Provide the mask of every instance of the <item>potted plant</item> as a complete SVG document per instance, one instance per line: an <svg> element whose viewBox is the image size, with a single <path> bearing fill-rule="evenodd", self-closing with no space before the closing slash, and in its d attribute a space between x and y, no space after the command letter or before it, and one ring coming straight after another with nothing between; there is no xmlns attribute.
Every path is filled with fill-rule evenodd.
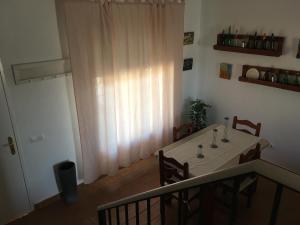
<svg viewBox="0 0 300 225"><path fill-rule="evenodd" d="M189 111L188 115L193 124L194 130L195 131L201 130L207 126L207 108L208 108L212 107L201 100L199 99L195 99L197 100L191 100L189 106Z"/></svg>

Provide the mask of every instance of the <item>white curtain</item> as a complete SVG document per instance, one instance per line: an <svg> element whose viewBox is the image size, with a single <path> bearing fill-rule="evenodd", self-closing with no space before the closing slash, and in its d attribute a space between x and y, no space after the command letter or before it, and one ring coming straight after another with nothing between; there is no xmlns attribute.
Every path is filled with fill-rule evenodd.
<svg viewBox="0 0 300 225"><path fill-rule="evenodd" d="M172 135L172 127L180 118L181 96L180 85L181 81L182 59L184 5L178 1L167 0L123 1L76 1L68 0L64 3L66 27L73 73L74 88L78 114L83 161L83 171L85 183L94 182L100 175L113 174L121 167L125 167L138 160L146 158L162 146L170 143Z"/></svg>

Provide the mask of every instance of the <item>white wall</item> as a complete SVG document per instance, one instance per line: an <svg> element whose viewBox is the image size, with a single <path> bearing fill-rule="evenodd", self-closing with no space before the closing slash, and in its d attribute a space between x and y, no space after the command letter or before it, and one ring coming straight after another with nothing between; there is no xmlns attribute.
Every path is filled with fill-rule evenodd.
<svg viewBox="0 0 300 225"><path fill-rule="evenodd" d="M186 112L186 107L191 97L192 98L197 98L200 94L200 89L201 91L200 84L201 84L199 75L200 67L199 41L200 35L201 10L202 6L202 0L186 0L185 6L184 25L184 32L194 32L194 43L191 45L184 45L184 49L183 56L185 58L193 58L194 62L193 68L192 70L184 71L182 77L182 93L184 104L183 114L187 113ZM183 115L183 120L189 119Z"/></svg>
<svg viewBox="0 0 300 225"><path fill-rule="evenodd" d="M299 26L300 16L299 12L300 6L300 1L296 0L253 0L249 1L243 0L239 1L235 0L202 0L203 5L201 9L201 36L199 52L202 66L199 70L200 80L200 84L203 88L199 97L206 99L214 107L210 112L211 122L222 121L223 116L231 116L235 115L255 121L262 121L262 136L266 138L273 144L274 148L267 150L263 157L269 160L287 167L295 171L300 172L300 142L299 138L300 130L300 93L294 92L263 86L249 84L240 82L237 80L241 73L243 64L270 66L289 69L300 70L300 60L295 58L297 47L297 41L300 37L300 31ZM230 25L235 26L240 28L241 32L266 32L269 34L273 32L277 35L281 35L286 37L286 41L284 46L284 55L278 58L217 51L213 50L217 34ZM218 78L219 70L219 63L225 62L234 64L233 76L231 80L225 80ZM198 17L195 17L195 23L198 23Z"/></svg>
<svg viewBox="0 0 300 225"><path fill-rule="evenodd" d="M10 86L20 139L20 150L22 154L31 201L35 203L57 194L57 188L53 174L52 165L64 160L76 160L81 167L80 147L74 100L71 77L54 79L15 86L13 82L10 64L32 62L60 58L62 57L55 10L55 0L3 0L0 4L0 56L3 61L7 78L10 82ZM194 69L183 73L183 98L194 97L198 95L198 82L194 82L198 77L199 53L197 49L200 32L200 16L201 0L187 0L185 15L185 31L195 31L195 43L184 47L184 57L194 57ZM30 136L45 135L45 140L35 143L30 143Z"/></svg>
<svg viewBox="0 0 300 225"><path fill-rule="evenodd" d="M29 84L14 85L12 81L11 64L41 61L62 58L59 38L56 17L54 0L3 0L0 4L0 57L2 58L5 69L6 76L10 83L10 87L17 125L17 129L20 139L19 144L22 155L31 202L36 203L58 193L52 166L57 163L66 160L76 161L76 151L78 155L78 137L77 122L74 123L74 96L72 90L72 84L71 77L65 78L59 78L43 81L34 82ZM30 136L45 135L45 140L33 144L30 140Z"/></svg>

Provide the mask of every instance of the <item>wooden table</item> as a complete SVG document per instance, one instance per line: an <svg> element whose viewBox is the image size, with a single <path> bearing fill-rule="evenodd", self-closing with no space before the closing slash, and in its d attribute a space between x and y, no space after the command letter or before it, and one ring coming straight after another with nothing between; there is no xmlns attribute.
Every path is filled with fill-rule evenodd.
<svg viewBox="0 0 300 225"><path fill-rule="evenodd" d="M237 165L241 154L246 152L250 149L254 148L259 141L262 145L262 149L270 145L266 140L260 138L231 128L228 129L228 136L229 142L225 143L221 141L222 140L225 126L218 124L214 124L186 138L160 149L164 151L164 155L175 159L182 164L186 162L189 164L189 168L190 176L194 177L214 172L215 171L228 168ZM203 215L205 215L204 224L213 224L214 200L214 193L212 187L207 187L204 191L205 200L203 198ZM213 129L218 129L217 142L218 148L211 148L210 146L212 142ZM200 143L203 147L204 158L197 158L197 150ZM158 151L154 154L158 155Z"/></svg>
<svg viewBox="0 0 300 225"><path fill-rule="evenodd" d="M228 168L238 164L239 157L241 154L246 152L253 147L259 142L262 144L262 149L266 148L270 144L265 140L260 138L231 128L229 128L228 135L229 142L227 143L222 142L221 139L223 138L224 126L219 124L214 124L192 135L177 142L171 144L159 150L164 150L164 155L175 159L182 164L186 162L189 164L190 176L198 176L210 173L222 169ZM217 142L218 148L215 149L210 147L212 140L213 128L218 130ZM199 143L203 146L203 150L204 158L197 158L196 155ZM154 154L158 155L158 151Z"/></svg>

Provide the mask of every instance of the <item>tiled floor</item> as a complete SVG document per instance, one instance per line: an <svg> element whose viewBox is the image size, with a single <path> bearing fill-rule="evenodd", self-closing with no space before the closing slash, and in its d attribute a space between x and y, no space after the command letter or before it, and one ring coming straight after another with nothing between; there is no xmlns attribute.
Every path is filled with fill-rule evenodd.
<svg viewBox="0 0 300 225"><path fill-rule="evenodd" d="M89 185L83 185L79 187L79 192L80 200L76 204L70 205L66 205L59 199L51 202L50 204L36 210L30 214L8 225L93 225L97 224L97 214L96 210L98 205L115 200L154 188L159 186L159 180L158 165L153 156L152 158L138 162L128 168L122 169L116 176L110 177L105 177L94 183ZM239 211L238 225L267 225L269 222L274 193L275 193L276 185L270 181L260 178L258 188L253 200L253 204L250 209L246 208L245 201L241 196ZM300 225L300 194L285 189L283 195L282 202L278 217L278 225ZM153 210L152 216L154 224L159 224L159 200L152 200ZM226 211L217 210L216 215L216 225L227 224ZM167 224L175 224L175 216L170 216L167 220ZM176 214L176 205L173 206ZM143 212L143 205L140 212ZM131 219L134 225L134 218Z"/></svg>

